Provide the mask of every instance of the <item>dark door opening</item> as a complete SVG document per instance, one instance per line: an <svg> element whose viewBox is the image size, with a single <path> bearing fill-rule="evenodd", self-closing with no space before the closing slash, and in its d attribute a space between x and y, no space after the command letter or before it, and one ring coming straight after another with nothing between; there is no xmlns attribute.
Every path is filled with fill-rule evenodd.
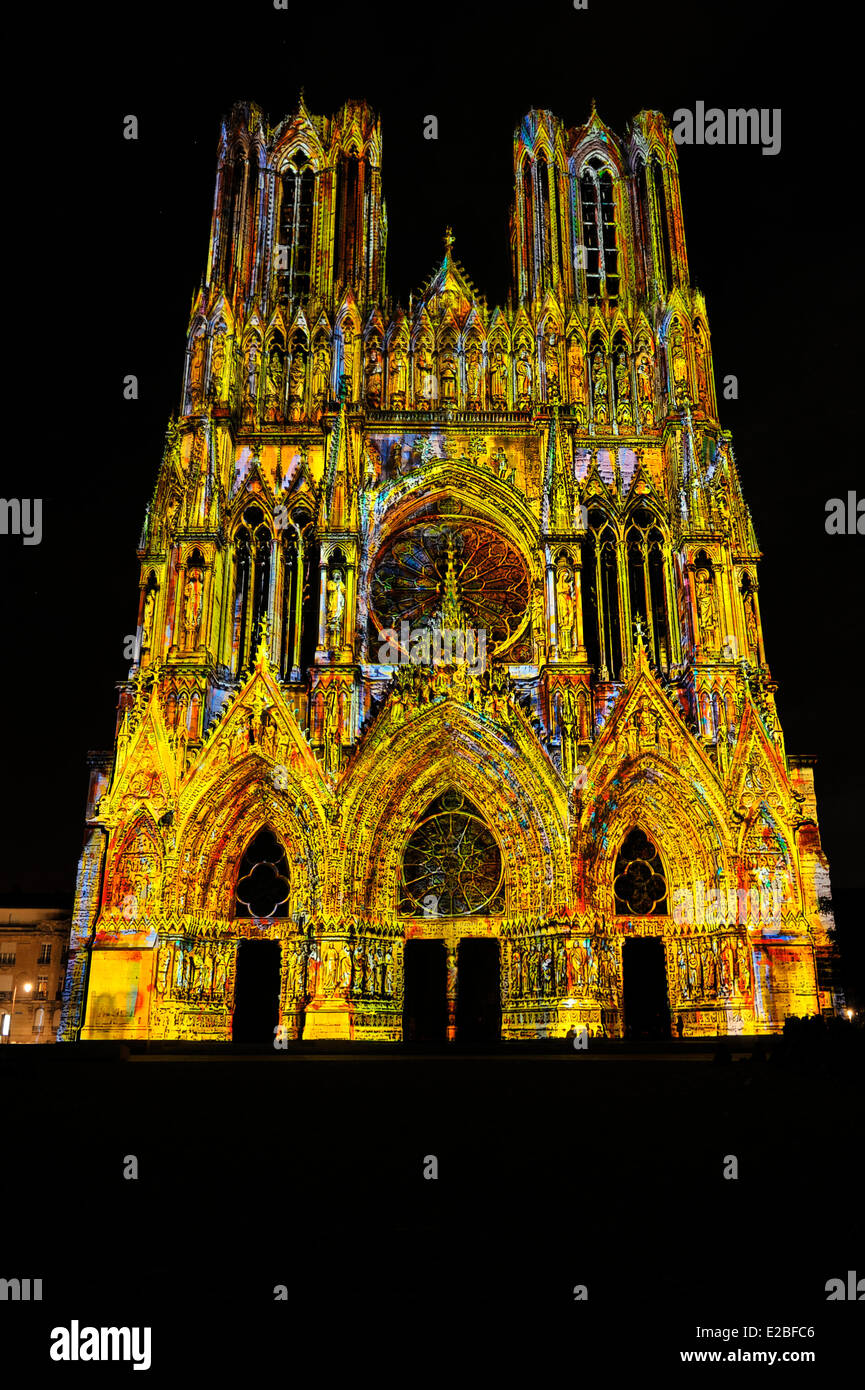
<svg viewBox="0 0 865 1390"><path fill-rule="evenodd" d="M648 1040L670 1038L670 1023L664 946L663 941L657 938L630 938L623 943L623 978L625 1035L627 1039Z"/></svg>
<svg viewBox="0 0 865 1390"><path fill-rule="evenodd" d="M409 940L404 945L404 991L403 1038L407 1042L445 1043L447 1033L447 975L445 946L442 940Z"/></svg>
<svg viewBox="0 0 865 1390"><path fill-rule="evenodd" d="M280 943L272 940L242 940L238 945L235 988L235 1003L232 1021L232 1042L273 1046L276 1027L279 1021L280 975Z"/></svg>
<svg viewBox="0 0 865 1390"><path fill-rule="evenodd" d="M491 1046L499 1042L501 1035L500 965L499 944L497 940L470 938L459 941L457 966L457 1042L474 1046Z"/></svg>

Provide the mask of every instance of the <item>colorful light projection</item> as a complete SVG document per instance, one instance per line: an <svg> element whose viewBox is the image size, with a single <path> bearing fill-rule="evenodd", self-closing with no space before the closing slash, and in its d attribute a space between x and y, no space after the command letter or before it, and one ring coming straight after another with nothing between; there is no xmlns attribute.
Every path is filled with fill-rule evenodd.
<svg viewBox="0 0 865 1390"><path fill-rule="evenodd" d="M828 872L817 825L812 761L787 754L761 630L757 545L730 440L718 417L705 301L690 284L673 136L658 112L639 113L624 143L593 110L586 124L567 129L551 112L530 111L514 136L513 302L491 309L456 258L449 228L440 266L404 309L385 290L380 122L362 101L315 119L302 104L274 126L255 105L238 103L224 129L206 274L193 304L178 418L171 421L142 537L136 656L121 693L114 752L95 757L61 1037L231 1038L241 942L280 944L279 996L270 1001L281 1036L396 1040L417 1027L403 962L406 941L440 942L447 1037L456 1032L463 939L496 941L503 1038L562 1037L575 1025L619 1037L642 1015L626 941L652 939L667 1011L687 1036L782 1028L786 1013L836 1008ZM771 893L772 920L738 906ZM472 632L473 648L442 639Z"/></svg>

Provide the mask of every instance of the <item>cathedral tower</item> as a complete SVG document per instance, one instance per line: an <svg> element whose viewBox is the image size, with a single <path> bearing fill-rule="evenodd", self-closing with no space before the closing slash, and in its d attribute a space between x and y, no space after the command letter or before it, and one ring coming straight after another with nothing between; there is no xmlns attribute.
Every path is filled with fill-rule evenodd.
<svg viewBox="0 0 865 1390"><path fill-rule="evenodd" d="M834 1010L831 897L816 813L812 761L786 751L765 650L759 600L759 550L729 435L718 416L706 304L689 279L674 140L662 115L643 111L620 138L592 111L586 124L569 128L549 111L529 111L514 136L513 289L507 306L490 307L454 254L455 235L446 229L441 262L406 309L387 294L380 123L365 102L349 101L331 118L312 116L303 103L273 128L255 104L237 103L221 132L207 271L193 302L180 396L141 536L135 660L120 695L114 751L92 756L85 845L79 872L62 1037L224 1039L241 1035L242 998L263 987L274 1039L452 1037L474 1026L505 1039L562 1036L575 1027L616 1037L681 1027L688 1036L779 1031L787 1014Z"/></svg>

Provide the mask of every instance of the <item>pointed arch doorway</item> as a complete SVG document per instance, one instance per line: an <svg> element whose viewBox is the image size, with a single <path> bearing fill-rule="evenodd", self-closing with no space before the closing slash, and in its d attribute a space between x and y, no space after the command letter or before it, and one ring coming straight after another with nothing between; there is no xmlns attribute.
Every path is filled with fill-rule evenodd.
<svg viewBox="0 0 865 1390"><path fill-rule="evenodd" d="M645 932L624 939L622 957L624 1033L627 1039L637 1041L662 1040L670 1037L670 1013L664 937L655 934L656 929L662 929L668 910L668 893L666 875L658 847L642 829L635 827L628 832L617 855L614 876L615 907L617 918L628 918L627 927L632 927L634 918L652 919Z"/></svg>
<svg viewBox="0 0 865 1390"><path fill-rule="evenodd" d="M235 894L235 916L249 933L238 943L235 972L234 1005L232 1016L232 1042L272 1047L278 1022L281 987L281 949L279 940L257 934L269 925L287 916L290 894L289 871L285 849L275 831L267 825L254 836L241 860Z"/></svg>
<svg viewBox="0 0 865 1390"><path fill-rule="evenodd" d="M403 853L400 872L399 901L402 914L414 918L405 950L404 1040L442 1043L449 1038L470 1046L488 1046L500 1041L501 1017L498 916L504 909L503 862L498 843L481 811L460 791L452 786L431 802L416 824Z"/></svg>

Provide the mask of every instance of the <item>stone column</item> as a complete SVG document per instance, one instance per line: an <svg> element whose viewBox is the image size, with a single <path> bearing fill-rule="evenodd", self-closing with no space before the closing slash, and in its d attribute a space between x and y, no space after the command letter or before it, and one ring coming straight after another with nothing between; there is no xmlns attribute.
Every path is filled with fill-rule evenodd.
<svg viewBox="0 0 865 1390"><path fill-rule="evenodd" d="M321 555L319 562L319 630L316 657L324 657L327 653L326 615L327 589L327 555Z"/></svg>
<svg viewBox="0 0 865 1390"><path fill-rule="evenodd" d="M448 1014L447 1033L448 1043L456 1040L456 1011L458 987L458 974L457 965L458 949L455 945L446 947L447 969L447 1010Z"/></svg>

